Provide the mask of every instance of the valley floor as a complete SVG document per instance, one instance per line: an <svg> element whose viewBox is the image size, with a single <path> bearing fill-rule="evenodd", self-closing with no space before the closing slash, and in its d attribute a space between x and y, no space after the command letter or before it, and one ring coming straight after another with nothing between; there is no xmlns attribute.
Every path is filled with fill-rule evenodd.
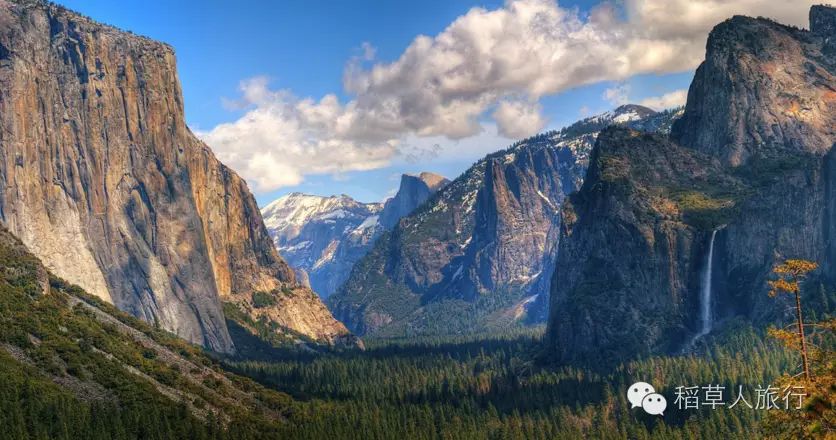
<svg viewBox="0 0 836 440"><path fill-rule="evenodd" d="M766 341L748 327L729 332L730 337L718 341L701 356L656 357L597 372L569 367L554 369L538 366L540 332L521 332L485 338L436 339L417 342L369 341L368 351L326 355L283 353L273 360L230 363L232 370L292 395L301 404L290 421L294 438L365 439L573 439L584 438L619 439L735 439L760 438L765 411L743 406L679 410L672 397L677 386L704 386L715 383L726 387L726 401L743 385L747 400L755 406L755 388L772 383L784 372L794 370L797 356L771 341ZM624 392L630 384L639 380L650 382L669 400L664 417L647 415L639 408L631 409Z"/></svg>

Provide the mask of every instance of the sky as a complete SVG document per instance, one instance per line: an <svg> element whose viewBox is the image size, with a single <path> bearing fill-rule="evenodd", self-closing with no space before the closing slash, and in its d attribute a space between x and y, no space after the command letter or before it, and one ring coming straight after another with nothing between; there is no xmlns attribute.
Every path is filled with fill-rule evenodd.
<svg viewBox="0 0 836 440"><path fill-rule="evenodd" d="M712 26L735 14L768 17L805 28L810 0L631 0L597 1L514 0L502 1L428 0L418 2L370 0L242 1L58 0L62 4L92 18L169 44L175 48L188 125L224 162L245 178L261 206L293 190L320 195L347 194L363 202L380 201L394 193L401 174L432 171L453 179L481 157L535 133L560 127L626 103L637 103L660 109L684 104L688 86L705 51L705 41Z"/></svg>

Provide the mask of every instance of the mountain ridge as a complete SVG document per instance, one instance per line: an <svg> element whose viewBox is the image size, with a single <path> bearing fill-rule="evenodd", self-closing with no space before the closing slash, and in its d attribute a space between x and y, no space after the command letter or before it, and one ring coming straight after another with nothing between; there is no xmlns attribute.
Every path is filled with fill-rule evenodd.
<svg viewBox="0 0 836 440"><path fill-rule="evenodd" d="M358 262L343 288L328 300L329 308L355 333L385 336L469 332L490 327L504 328L520 319L535 323L545 320L549 284L558 232L557 213L564 196L581 185L589 151L599 130L619 119L625 123L641 125L648 129L667 130L676 111L658 113L644 107L627 105L604 114L587 118L560 130L543 133L486 156L430 198L424 204L378 240L371 252Z"/></svg>
<svg viewBox="0 0 836 440"><path fill-rule="evenodd" d="M261 209L269 232L278 250L292 267L308 278L311 286L321 297L326 298L344 282L355 262L361 258L384 231L392 228L401 218L419 206L430 196L448 182L443 176L427 172L415 175L403 174L397 193L383 203L365 203L359 202L344 194L339 196L315 196L296 192L280 197Z"/></svg>

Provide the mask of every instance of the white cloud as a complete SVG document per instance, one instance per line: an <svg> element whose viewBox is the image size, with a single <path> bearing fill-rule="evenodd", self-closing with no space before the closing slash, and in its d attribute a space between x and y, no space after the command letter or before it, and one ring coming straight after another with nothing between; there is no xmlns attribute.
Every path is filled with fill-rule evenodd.
<svg viewBox="0 0 836 440"><path fill-rule="evenodd" d="M639 104L652 108L656 110L661 110L681 106L686 103L687 95L688 91L685 89L679 89L659 96L646 98L640 101Z"/></svg>
<svg viewBox="0 0 836 440"><path fill-rule="evenodd" d="M252 107L240 120L216 127L202 136L218 155L263 191L300 182L305 175L351 171L384 166L397 156L404 139L412 137L440 137L446 140L464 139L478 134L483 128L479 121L490 109L501 135L519 137L541 128L544 122L537 104L540 98L572 88L603 81L622 81L635 74L676 72L692 69L703 59L706 35L713 25L735 14L768 16L790 24L805 25L810 0L789 2L770 0L625 0L617 5L605 1L586 16L560 6L553 0L510 0L496 11L476 7L459 17L437 36L418 36L394 62L374 62L374 48L365 42L358 55L347 62L342 85L350 99L343 103L331 94L319 100L299 99L288 92L270 90L266 78L256 78L242 83L242 98L224 103L231 108ZM611 99L620 100L624 95L614 90Z"/></svg>
<svg viewBox="0 0 836 440"><path fill-rule="evenodd" d="M219 159L240 173L254 185L256 191L265 191L301 183L307 174L335 174L379 168L389 163L396 154L396 139L383 136L369 141L359 140L350 133L353 128L352 120L355 116L350 105L341 105L334 95L327 95L320 100L298 99L286 91L270 91L265 78L255 78L241 83L242 99L235 105L255 107L237 121L218 125L210 131L197 133L218 155Z"/></svg>
<svg viewBox="0 0 836 440"><path fill-rule="evenodd" d="M537 102L513 101L501 101L492 115L498 126L499 135L509 138L523 138L538 133L546 124L545 118L541 114L541 107Z"/></svg>
<svg viewBox="0 0 836 440"><path fill-rule="evenodd" d="M615 106L618 106L629 103L629 94L630 88L628 84L623 83L611 88L607 88L604 92L602 98L606 100Z"/></svg>
<svg viewBox="0 0 836 440"><path fill-rule="evenodd" d="M479 133L470 137L453 140L449 139L442 135L432 136L418 136L413 134L405 137L397 149L405 152L421 151L431 151L433 163L452 163L470 160L474 161L486 155L506 147L516 139L507 137L499 133L499 129L496 123L484 122ZM408 154L399 154L393 163L397 165L416 163ZM429 153L425 153L423 157L428 157Z"/></svg>

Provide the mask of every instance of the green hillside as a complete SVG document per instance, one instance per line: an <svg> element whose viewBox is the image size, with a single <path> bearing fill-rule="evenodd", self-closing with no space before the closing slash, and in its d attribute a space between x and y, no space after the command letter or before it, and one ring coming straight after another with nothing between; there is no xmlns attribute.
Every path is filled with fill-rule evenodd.
<svg viewBox="0 0 836 440"><path fill-rule="evenodd" d="M258 438L277 434L292 400L283 394L267 390L251 381L228 373L199 349L123 313L49 274L15 237L2 228L0 232L0 348L0 424L4 429L3 438L96 439L143 438L152 439L191 438Z"/></svg>

